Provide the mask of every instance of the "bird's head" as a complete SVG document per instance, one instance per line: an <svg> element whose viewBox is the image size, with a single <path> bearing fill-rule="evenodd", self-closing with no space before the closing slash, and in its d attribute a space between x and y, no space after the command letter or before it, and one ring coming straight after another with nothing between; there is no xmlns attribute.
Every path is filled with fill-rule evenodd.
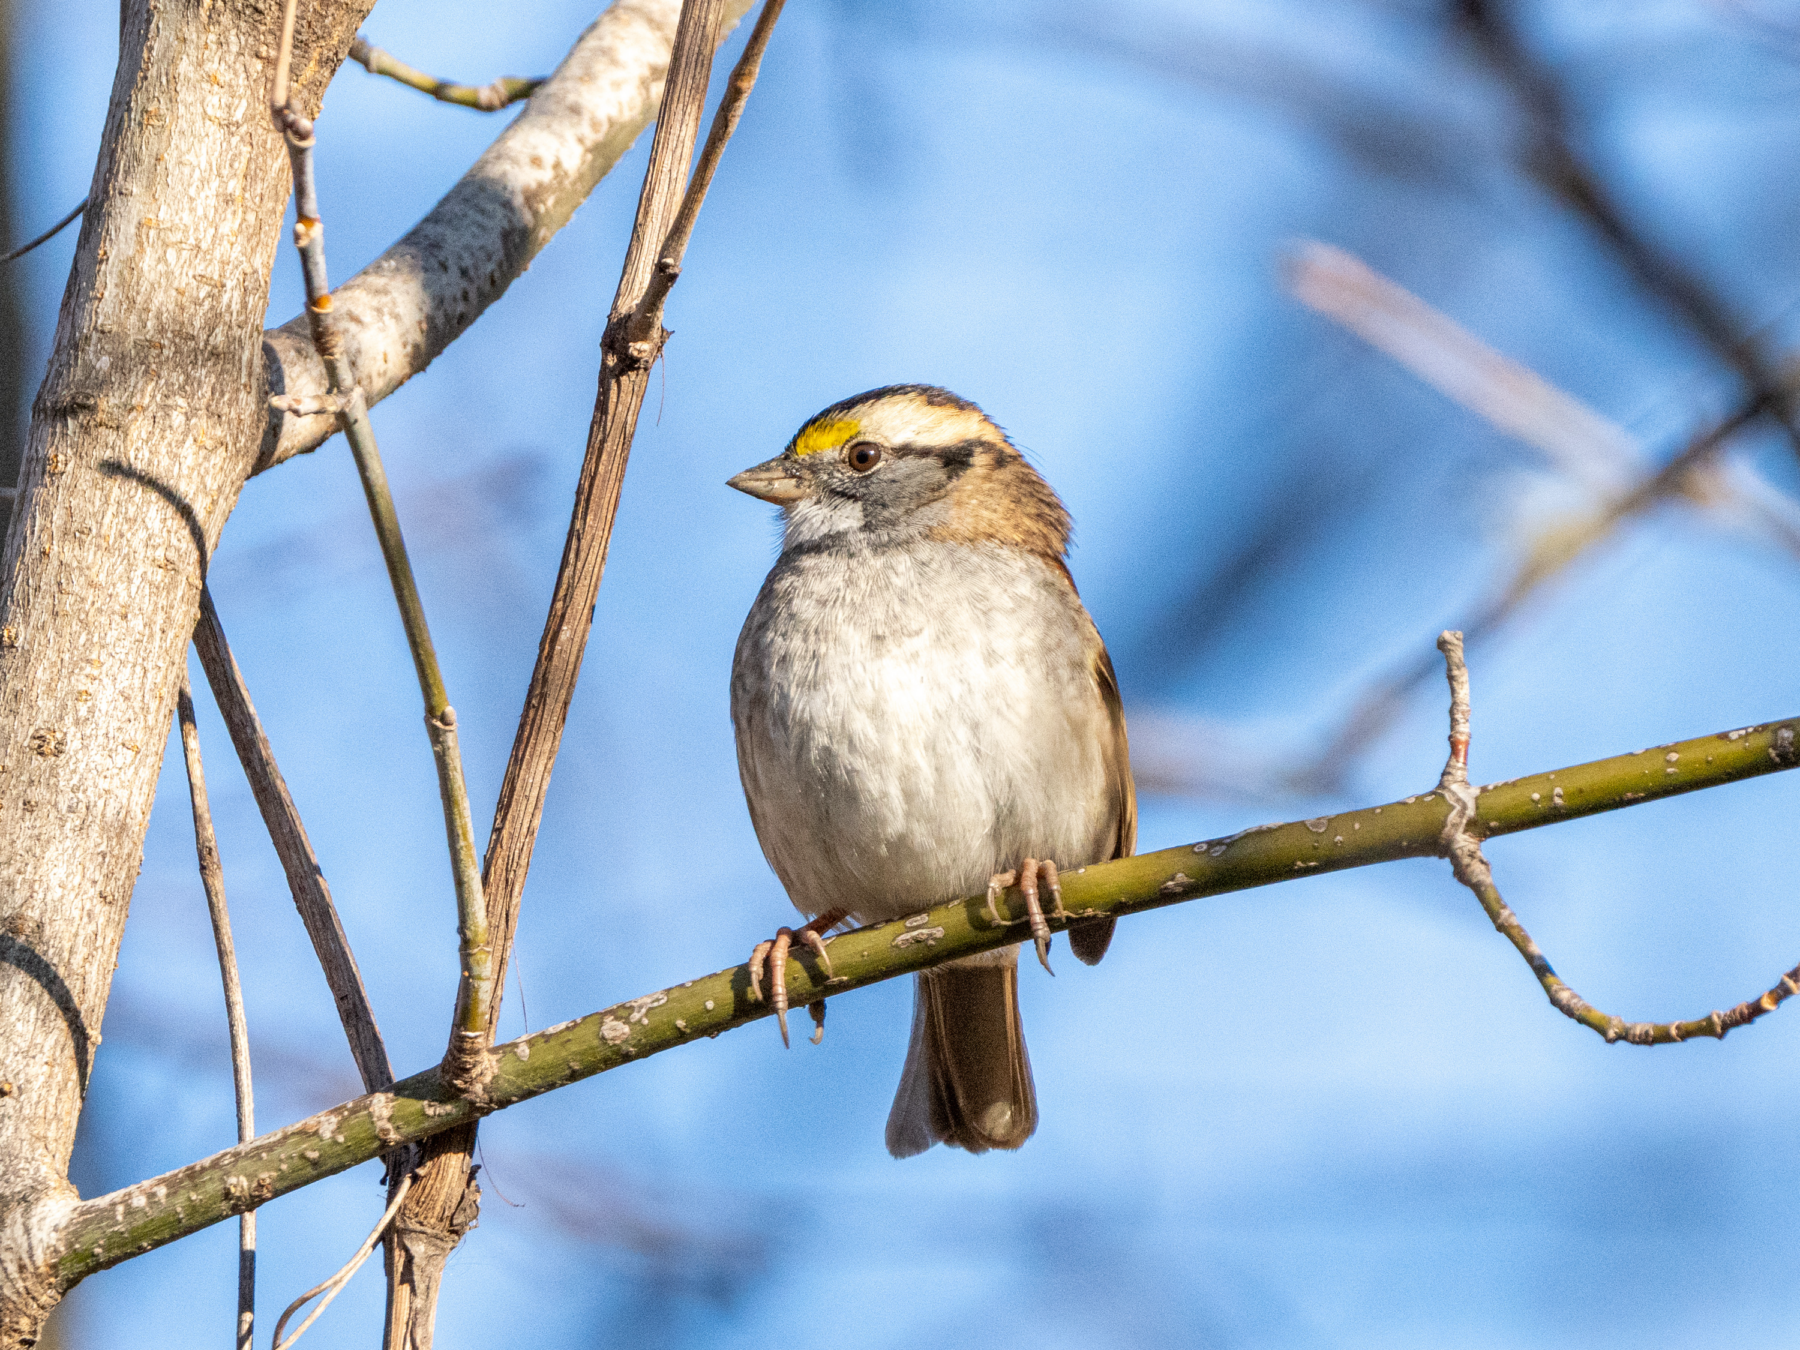
<svg viewBox="0 0 1800 1350"><path fill-rule="evenodd" d="M924 536L959 542L998 542L1060 558L1066 550L1070 522L1058 498L997 426L977 406L939 387L901 384L867 392L830 406L806 422L780 455L731 477L728 485L785 508L788 546L833 538L886 544Z"/></svg>

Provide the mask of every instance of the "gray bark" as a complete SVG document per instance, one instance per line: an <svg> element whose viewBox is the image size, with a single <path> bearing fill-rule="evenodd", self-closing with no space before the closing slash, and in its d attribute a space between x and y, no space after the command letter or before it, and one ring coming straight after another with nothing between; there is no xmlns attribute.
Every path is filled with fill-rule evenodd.
<svg viewBox="0 0 1800 1350"><path fill-rule="evenodd" d="M56 1293L40 1262L49 1232L75 1197L65 1177L170 721L207 561L257 455L266 421L261 321L288 188L288 161L267 114L267 87L280 10L268 0L130 0L122 19L121 56L76 259L62 304L49 369L34 405L15 510L0 560L0 1348L32 1344ZM366 0L315 0L303 7L295 59L299 105L312 112L370 5Z"/></svg>

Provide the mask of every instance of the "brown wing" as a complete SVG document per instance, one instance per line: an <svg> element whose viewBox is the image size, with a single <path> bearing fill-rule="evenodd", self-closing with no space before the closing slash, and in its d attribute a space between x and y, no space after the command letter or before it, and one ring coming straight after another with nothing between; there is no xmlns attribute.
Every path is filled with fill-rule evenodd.
<svg viewBox="0 0 1800 1350"><path fill-rule="evenodd" d="M1099 693L1108 716L1112 736L1104 749L1111 777L1118 824L1112 859L1129 856L1135 851L1137 824L1135 789L1130 768L1127 732L1115 670L1102 643L1098 648L1094 672ZM1116 920L1105 918L1073 924L1067 929L1071 948L1079 960L1091 965L1099 962L1110 944Z"/></svg>

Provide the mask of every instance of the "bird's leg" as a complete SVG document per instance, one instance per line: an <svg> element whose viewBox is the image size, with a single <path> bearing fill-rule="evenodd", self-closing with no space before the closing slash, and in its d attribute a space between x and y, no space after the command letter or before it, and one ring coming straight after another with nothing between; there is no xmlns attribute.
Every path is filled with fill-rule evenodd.
<svg viewBox="0 0 1800 1350"><path fill-rule="evenodd" d="M1019 867L1019 888L1024 902L1037 956L1045 971L1054 975L1047 959L1052 937L1039 900L1039 871L1041 864L1036 859L1026 858ZM1059 888L1057 884L1054 863L1047 865L1045 879L1052 887L1060 908Z"/></svg>
<svg viewBox="0 0 1800 1350"><path fill-rule="evenodd" d="M820 933L845 917L843 911L830 911L828 915L811 921L797 930L796 936L814 952L827 979L834 979L835 975L826 946ZM828 918L830 922L822 922Z"/></svg>
<svg viewBox="0 0 1800 1350"><path fill-rule="evenodd" d="M789 1005L786 984L786 965L793 942L797 938L816 955L827 980L835 977L821 933L848 918L847 910L833 909L816 917L796 930L782 926L773 939L757 943L749 963L749 975L752 998L763 1001L762 977L766 966L769 982L769 1001L776 1015L784 1046L790 1045L786 1016ZM822 1038L822 999L813 1015L820 1031L813 1036L815 1044Z"/></svg>
<svg viewBox="0 0 1800 1350"><path fill-rule="evenodd" d="M821 1044L824 1032L826 1011L826 1005L824 1000L820 999L808 1005L808 1011L815 1025L815 1029L811 1039L813 1044Z"/></svg>
<svg viewBox="0 0 1800 1350"><path fill-rule="evenodd" d="M1067 918L1062 905L1059 875L1054 861L1025 858L1016 871L997 873L990 878L987 900L988 917L997 926L1004 926L1008 922L1000 917L997 906L998 897L1009 886L1017 884L1025 905L1037 955L1047 972L1054 974L1047 959L1052 937L1040 900L1040 875L1043 887L1049 890L1053 905L1052 914L1060 919Z"/></svg>
<svg viewBox="0 0 1800 1350"><path fill-rule="evenodd" d="M1059 873L1054 861L1047 859L1040 861L1039 866L1042 883L1050 890L1053 907L1051 911L1052 916L1066 921L1068 917L1063 907Z"/></svg>
<svg viewBox="0 0 1800 1350"><path fill-rule="evenodd" d="M1018 875L1016 871L1006 871L993 874L990 878L987 893L987 916L991 924L996 927L1004 927L1009 926L1010 921L1002 918L998 910L998 901L1001 894L1015 883Z"/></svg>

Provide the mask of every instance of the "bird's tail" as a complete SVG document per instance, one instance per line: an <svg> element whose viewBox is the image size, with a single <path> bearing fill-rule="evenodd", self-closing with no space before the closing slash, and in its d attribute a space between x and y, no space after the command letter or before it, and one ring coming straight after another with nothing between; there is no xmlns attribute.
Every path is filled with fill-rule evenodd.
<svg viewBox="0 0 1800 1350"><path fill-rule="evenodd" d="M886 1130L887 1148L894 1157L912 1157L940 1141L976 1153L992 1149L1017 1149L1036 1130L1037 1118L1035 1095L1017 999L1017 946L938 966L917 976L911 1043Z"/></svg>

